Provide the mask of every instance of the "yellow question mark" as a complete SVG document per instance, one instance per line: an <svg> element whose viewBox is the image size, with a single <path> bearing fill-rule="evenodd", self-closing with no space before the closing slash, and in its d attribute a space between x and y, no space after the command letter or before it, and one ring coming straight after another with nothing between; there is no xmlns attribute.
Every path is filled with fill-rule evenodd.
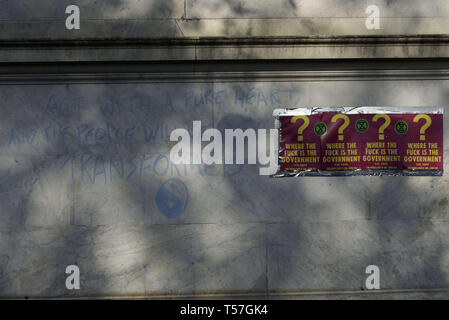
<svg viewBox="0 0 449 320"><path fill-rule="evenodd" d="M302 125L299 127L297 132L298 134L298 141L303 141L303 138L302 134L305 129L309 126L310 122L309 118L307 116L301 115L303 116L295 116L291 118L291 123L296 123L297 121L297 120L301 119L304 121Z"/></svg>
<svg viewBox="0 0 449 320"><path fill-rule="evenodd" d="M339 141L343 141L344 139L343 133L345 129L349 126L350 122L350 120L348 116L343 114L337 114L332 117L331 122L337 122L338 119L342 119L344 120L343 124L339 127L338 132L339 133L338 138Z"/></svg>
<svg viewBox="0 0 449 320"><path fill-rule="evenodd" d="M385 120L383 124L380 126L379 131L379 140L384 140L384 133L385 129L389 126L391 122L391 118L388 115L384 114L376 114L372 119L372 121L376 122L381 118Z"/></svg>
<svg viewBox="0 0 449 320"><path fill-rule="evenodd" d="M416 115L413 120L415 122L419 122L419 120L424 119L426 120L426 123L421 127L420 132L420 139L421 141L425 141L425 131L429 128L432 123L432 119L428 115L424 114L418 114L420 115Z"/></svg>

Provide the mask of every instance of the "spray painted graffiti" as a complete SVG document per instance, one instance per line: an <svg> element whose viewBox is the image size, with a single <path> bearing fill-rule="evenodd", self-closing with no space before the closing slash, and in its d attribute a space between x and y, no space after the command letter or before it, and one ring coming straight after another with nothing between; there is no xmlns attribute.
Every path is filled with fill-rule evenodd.
<svg viewBox="0 0 449 320"><path fill-rule="evenodd" d="M118 208L104 195L94 192L89 192L87 193L71 194L69 197L69 202L61 211L58 217L58 225L61 236L65 238L70 244L77 246L84 246L91 245L95 241L97 234L95 231L98 224L99 216L104 210L111 214L118 212Z"/></svg>
<svg viewBox="0 0 449 320"><path fill-rule="evenodd" d="M182 214L186 209L188 205L189 201L189 192L187 187L182 180L175 178L171 178L164 182L160 187L156 194L155 199L156 204L160 212L170 219L176 218Z"/></svg>

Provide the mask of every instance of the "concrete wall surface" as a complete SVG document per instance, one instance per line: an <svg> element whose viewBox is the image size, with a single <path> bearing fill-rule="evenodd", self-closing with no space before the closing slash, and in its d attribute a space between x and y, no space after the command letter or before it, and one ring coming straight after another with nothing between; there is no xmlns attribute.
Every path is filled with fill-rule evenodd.
<svg viewBox="0 0 449 320"><path fill-rule="evenodd" d="M375 264L381 268L381 288L416 296L420 290L447 288L449 284L448 233L448 178L444 177L372 177L275 179L259 175L257 165L174 166L168 159L171 146L169 135L174 128L189 128L194 120L201 120L204 128L273 128L272 110L278 106L337 105L445 106L449 90L449 81L441 78L418 80L408 76L400 80L350 80L330 78L319 81L304 81L293 77L287 81L267 80L262 77L237 81L216 80L210 83L205 75L204 81L170 81L165 83L150 79L136 83L110 83L101 80L87 82L67 80L58 84L3 84L0 88L2 103L0 145L1 149L0 296L150 296L228 294L246 294L263 296L320 292L325 295L346 292L352 296L364 289L366 265ZM81 271L81 290L69 291L65 288L65 266L77 264Z"/></svg>
<svg viewBox="0 0 449 320"><path fill-rule="evenodd" d="M62 0L29 1L23 0L2 0L0 18L0 39L31 39L122 38L158 38L162 37L177 38L189 37L300 36L333 35L386 35L409 34L446 34L449 29L449 6L446 0L421 1L417 0L399 0L395 1L381 0L370 1L344 0L218 0L123 0L98 1L80 0L76 1ZM81 13L81 28L77 30L66 30L65 25L66 16L65 9L70 4L78 5ZM376 5L380 10L381 23L379 29L368 30L364 25L368 15L365 11L369 5Z"/></svg>
<svg viewBox="0 0 449 320"><path fill-rule="evenodd" d="M276 179L259 175L258 165L173 165L169 160L171 130L181 127L191 131L193 121L201 120L204 129L273 128L272 110L279 107L320 106L438 106L448 111L449 3L443 0L424 1L282 0L174 0L46 1L0 0L0 217L0 297L174 297L339 298L449 298L449 222L449 180L447 174L442 177L353 177ZM366 266L379 265L381 291L365 291ZM74 3L81 9L81 29L67 31L65 8ZM81 290L66 290L66 266L78 265L81 273ZM367 30L365 8L372 3L380 8L380 29ZM449 129L446 117L444 125L445 137Z"/></svg>

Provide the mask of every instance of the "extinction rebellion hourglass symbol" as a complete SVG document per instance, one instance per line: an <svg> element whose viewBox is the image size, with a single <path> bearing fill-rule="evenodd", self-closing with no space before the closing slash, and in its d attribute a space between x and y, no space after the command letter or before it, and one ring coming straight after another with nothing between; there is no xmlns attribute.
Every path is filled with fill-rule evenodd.
<svg viewBox="0 0 449 320"><path fill-rule="evenodd" d="M365 119L361 118L356 121L355 127L358 132L363 133L367 132L369 128L369 122Z"/></svg>
<svg viewBox="0 0 449 320"><path fill-rule="evenodd" d="M327 125L323 122L319 122L315 124L314 129L314 133L318 136L322 136L326 134L327 132Z"/></svg>
<svg viewBox="0 0 449 320"><path fill-rule="evenodd" d="M401 120L397 122L396 121L395 127L395 131L399 134L403 134L407 133L408 129L408 125L406 121Z"/></svg>

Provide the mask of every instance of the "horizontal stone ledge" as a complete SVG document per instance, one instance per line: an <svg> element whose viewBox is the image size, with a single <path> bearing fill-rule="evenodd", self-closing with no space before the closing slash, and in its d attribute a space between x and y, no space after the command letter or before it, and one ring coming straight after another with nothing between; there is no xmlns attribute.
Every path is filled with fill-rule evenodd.
<svg viewBox="0 0 449 320"><path fill-rule="evenodd" d="M88 39L66 40L0 40L0 63L22 63L79 62L136 62L185 61L261 60L348 59L424 58L449 58L449 35L436 35L406 36L398 35L396 36L380 36L292 37L218 38L185 38L179 39L171 38L149 39Z"/></svg>
<svg viewBox="0 0 449 320"><path fill-rule="evenodd" d="M228 292L206 293L202 292L186 294L151 294L141 295L137 294L133 295L126 294L122 295L99 295L48 297L40 296L26 296L30 299L64 299L68 298L73 299L94 299L98 300L107 299L147 300L172 299L176 300L183 299L188 300L192 299L197 300L208 300L212 299L219 300L225 299L246 300L301 300L305 299L310 300L333 299L365 299L374 300L378 299L382 300L387 299L447 299L449 296L449 289L445 288L430 288L428 289L402 289L358 290L339 290L317 291L312 290L298 291L287 291L283 292L279 291L261 292ZM19 299L23 296L0 296L1 299Z"/></svg>
<svg viewBox="0 0 449 320"><path fill-rule="evenodd" d="M266 72L262 71L234 72L181 72L177 73L173 72L161 73L102 73L94 72L90 73L86 72L76 73L44 73L46 69L42 68L42 73L26 74L0 74L0 84L46 84L77 83L147 83L200 82L204 82L208 83L212 81L225 82L242 82L249 81L253 82L264 81L319 81L323 82L330 81L345 81L412 80L449 80L449 69L433 70L371 70L367 71L357 70L325 71L276 71Z"/></svg>
<svg viewBox="0 0 449 320"><path fill-rule="evenodd" d="M347 44L443 44L449 44L449 34L436 34L434 35L374 35L370 36L362 35L338 36L317 36L299 37L295 36L277 37L208 37L156 38L131 38L127 39L119 38L106 38L102 39L94 38L70 39L62 39L58 40L41 38L42 39L18 39L10 40L0 39L0 49L4 48L25 47L108 47L147 46L212 46L225 45L229 46L236 45L318 45L328 44L330 45Z"/></svg>

